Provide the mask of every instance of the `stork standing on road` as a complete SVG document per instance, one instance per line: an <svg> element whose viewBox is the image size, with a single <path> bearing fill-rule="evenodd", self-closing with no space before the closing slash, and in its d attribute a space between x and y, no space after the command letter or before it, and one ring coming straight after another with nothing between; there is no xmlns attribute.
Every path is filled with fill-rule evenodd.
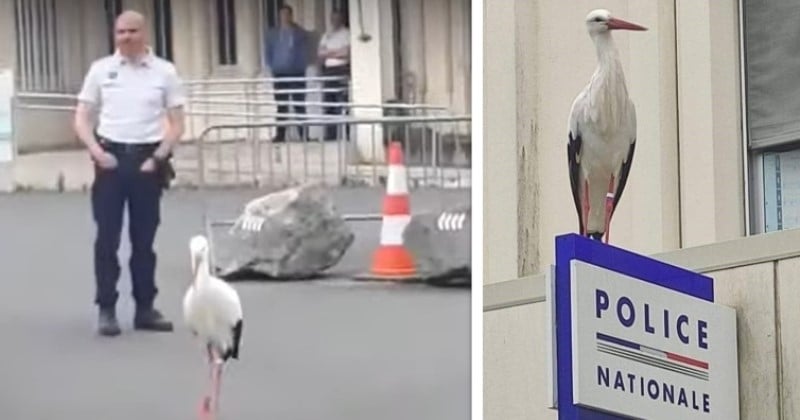
<svg viewBox="0 0 800 420"><path fill-rule="evenodd" d="M209 246L206 238L200 235L193 237L190 242L191 262L194 280L184 296L183 305L184 319L194 335L199 337L206 346L211 378L211 392L202 400L201 415L203 419L212 418L210 413L217 411L221 376L223 364L230 358L238 359L241 341L243 324L242 308L238 294L234 288L224 281L211 275L209 265Z"/></svg>
<svg viewBox="0 0 800 420"><path fill-rule="evenodd" d="M578 215L581 234L600 241L605 233L605 243L608 243L610 221L624 190L631 167L636 141L636 120L635 107L628 95L623 71L610 30L648 30L644 27L612 17L608 10L599 9L590 12L585 19L589 34L595 45L598 65L590 81L574 100L569 119L567 153L572 194Z"/></svg>

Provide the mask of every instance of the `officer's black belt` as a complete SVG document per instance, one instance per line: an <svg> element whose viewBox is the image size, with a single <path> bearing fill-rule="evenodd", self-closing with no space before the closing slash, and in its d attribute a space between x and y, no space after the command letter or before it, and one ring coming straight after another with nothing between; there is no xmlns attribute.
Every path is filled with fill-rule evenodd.
<svg viewBox="0 0 800 420"><path fill-rule="evenodd" d="M129 143L117 142L104 138L99 138L99 141L103 147L107 150L122 153L129 153L133 154L148 153L154 151L159 146L159 142L147 143Z"/></svg>

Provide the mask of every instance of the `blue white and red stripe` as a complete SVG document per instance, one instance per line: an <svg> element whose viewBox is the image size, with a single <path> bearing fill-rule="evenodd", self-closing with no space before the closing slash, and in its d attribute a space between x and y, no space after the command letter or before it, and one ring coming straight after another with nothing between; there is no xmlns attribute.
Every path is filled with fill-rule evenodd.
<svg viewBox="0 0 800 420"><path fill-rule="evenodd" d="M617 337L598 332L596 334L598 350L602 352L646 364L652 366L672 371L701 379L708 380L709 363L693 358L643 345Z"/></svg>

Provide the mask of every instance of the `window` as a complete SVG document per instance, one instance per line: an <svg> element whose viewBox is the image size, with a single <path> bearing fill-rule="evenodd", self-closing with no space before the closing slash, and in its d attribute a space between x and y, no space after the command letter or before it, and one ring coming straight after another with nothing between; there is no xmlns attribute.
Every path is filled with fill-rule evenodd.
<svg viewBox="0 0 800 420"><path fill-rule="evenodd" d="M173 61L172 40L172 25L171 4L171 0L153 0L154 20L154 34L155 52L158 56L170 61Z"/></svg>
<svg viewBox="0 0 800 420"><path fill-rule="evenodd" d="M115 22L116 18L122 11L122 0L104 0L104 4L106 15L106 24L108 28L108 37L109 53L113 53L115 51L114 32Z"/></svg>
<svg viewBox="0 0 800 420"><path fill-rule="evenodd" d="M344 25L349 28L350 27L349 22L349 0L331 0L331 9L340 11L342 16L344 20Z"/></svg>
<svg viewBox="0 0 800 420"><path fill-rule="evenodd" d="M16 33L18 34L16 52L17 58L18 86L21 91L55 92L64 89L61 58L59 52L58 28L55 4L55 0L36 0L30 1L16 0L14 5Z"/></svg>
<svg viewBox="0 0 800 420"><path fill-rule="evenodd" d="M262 8L263 16L262 14L263 26L265 28L271 28L277 26L279 19L279 10L284 4L283 0L262 0Z"/></svg>
<svg viewBox="0 0 800 420"><path fill-rule="evenodd" d="M236 25L235 10L234 0L216 0L217 35L218 61L220 65L237 65Z"/></svg>
<svg viewBox="0 0 800 420"><path fill-rule="evenodd" d="M403 41L403 31L401 5L400 0L391 0L392 13L393 37L393 48L395 52L394 57L394 74L395 78L394 89L394 98L406 98L405 94L410 88L405 82L406 75L403 70L404 66L402 45ZM420 2L419 7L424 7Z"/></svg>
<svg viewBox="0 0 800 420"><path fill-rule="evenodd" d="M269 30L270 29L277 26L279 22L279 13L280 9L284 4L284 0L261 0L260 4L261 10L260 23L261 33L260 31L261 36L259 41L261 64L265 63L265 47L266 35Z"/></svg>
<svg viewBox="0 0 800 420"><path fill-rule="evenodd" d="M799 50L800 34L796 29L800 11L800 4L793 0L775 0L768 2L752 0L739 0L742 19L743 72L745 132L750 184L750 230L757 233L800 227L800 79L796 78L800 70Z"/></svg>

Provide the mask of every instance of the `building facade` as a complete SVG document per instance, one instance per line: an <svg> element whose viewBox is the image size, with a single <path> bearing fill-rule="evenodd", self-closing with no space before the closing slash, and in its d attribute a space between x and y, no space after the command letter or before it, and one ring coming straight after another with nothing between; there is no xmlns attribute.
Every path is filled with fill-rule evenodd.
<svg viewBox="0 0 800 420"><path fill-rule="evenodd" d="M740 405L743 419L798 418L800 411L789 387L800 379L795 353L796 310L790 310L796 277L792 270L800 253L797 230L800 172L796 171L799 82L792 52L798 41L791 19L800 9L790 1L761 2L750 0L641 2L625 0L561 2L488 0L484 9L484 46L503 45L514 47L484 49L484 95L484 327L484 406L486 419L557 418L554 411L546 409L545 315L543 274L554 261L554 237L579 228L570 190L566 155L568 114L574 97L589 80L597 62L593 44L586 31L585 18L589 11L602 6L621 18L648 27L648 32L617 31L613 35L622 60L629 92L637 108L637 146L629 181L609 231L612 244L714 276L719 302L737 309L740 371Z"/></svg>
<svg viewBox="0 0 800 420"><path fill-rule="evenodd" d="M112 29L114 18L121 10L131 8L144 13L149 20L152 45L158 54L174 62L186 80L213 80L269 77L269 72L262 64L264 31L277 23L279 7L284 3L293 6L296 21L312 33L313 49L328 25L331 10L337 8L345 13L351 30L352 80L352 102L378 104L392 100L443 106L452 114L466 115L470 109L470 1L450 0L438 2L408 1L308 0L80 0L65 2L50 0L15 0L2 3L3 42L0 46L0 67L14 70L15 86L14 137L17 154L74 146L77 141L69 130L70 113L57 107L71 105L91 61L113 51ZM320 72L316 65L309 65L307 76L315 76ZM369 41L360 40L361 34L369 34Z"/></svg>

